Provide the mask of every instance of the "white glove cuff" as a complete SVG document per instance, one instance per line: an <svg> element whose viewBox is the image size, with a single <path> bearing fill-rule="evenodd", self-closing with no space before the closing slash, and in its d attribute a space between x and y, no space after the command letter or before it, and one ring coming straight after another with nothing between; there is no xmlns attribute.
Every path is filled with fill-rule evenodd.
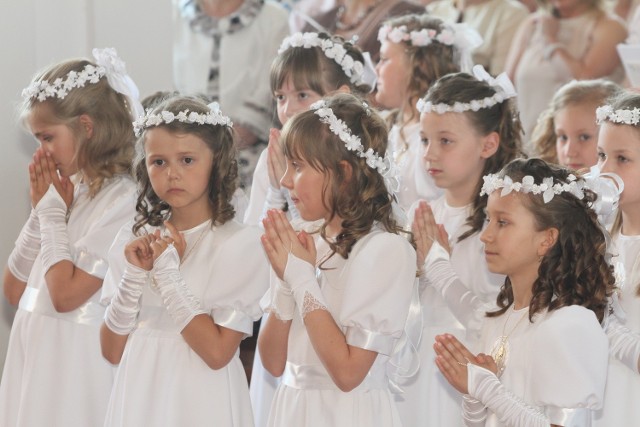
<svg viewBox="0 0 640 427"><path fill-rule="evenodd" d="M464 394L462 404L463 414L463 418L465 426L470 427L484 427L487 413L485 405L483 403L467 394Z"/></svg>
<svg viewBox="0 0 640 427"><path fill-rule="evenodd" d="M315 267L309 263L297 257L291 253L289 253L286 267L284 273L284 282L290 286L299 311L302 319L309 313L316 310L323 310L328 311L323 295L317 281Z"/></svg>
<svg viewBox="0 0 640 427"><path fill-rule="evenodd" d="M15 243L15 246L8 259L7 266L10 272L19 280L23 282L27 282L30 273L41 247L40 240L41 240L39 219L32 208L28 219L21 231Z"/></svg>

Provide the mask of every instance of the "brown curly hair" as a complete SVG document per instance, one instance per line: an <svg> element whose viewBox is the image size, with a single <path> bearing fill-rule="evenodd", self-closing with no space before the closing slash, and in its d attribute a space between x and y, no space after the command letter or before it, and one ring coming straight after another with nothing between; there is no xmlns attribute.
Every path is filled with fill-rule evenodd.
<svg viewBox="0 0 640 427"><path fill-rule="evenodd" d="M131 174L131 160L133 156L135 136L132 125L132 115L125 97L112 88L104 76L95 83L90 83L71 89L64 98L50 97L43 101L33 98L25 99L19 111L23 124L29 115L38 114L42 119L54 124L63 124L70 128L77 142L75 155L80 171L93 178L89 184L89 194L94 197L101 188L105 180L118 174ZM68 74L73 71L79 73L89 64L96 66L93 62L83 59L72 59L48 67L33 77L32 82L52 82L59 78L65 79ZM92 135L88 138L79 118L83 115L89 116L93 123Z"/></svg>
<svg viewBox="0 0 640 427"><path fill-rule="evenodd" d="M559 231L557 240L544 256L538 269L538 277L533 284L529 315L530 322L534 315L546 309L552 311L566 306L575 305L586 307L595 313L599 321L603 320L608 304L608 299L615 289L614 267L607 262L605 256L607 248L606 238L595 211L590 207L598 196L593 192L584 188L584 198L579 199L569 192L558 193L546 204L540 194L520 193L525 207L534 215L536 228L539 231L555 228ZM535 158L530 160L518 159L510 163L498 174L503 177L508 176L515 182L521 181L524 176L531 175L536 183L542 183L543 179L551 177L555 183L569 183L569 175L576 173L565 168L548 163L540 159ZM514 301L511 283L508 276L497 298L499 310L487 313L488 318L504 314Z"/></svg>
<svg viewBox="0 0 640 427"><path fill-rule="evenodd" d="M214 155L212 168L208 188L208 199L212 212L212 224L223 224L235 216L235 210L231 202L233 195L237 188L238 168L237 164L233 130L225 125L203 125L191 123L186 123L175 120L170 123L163 123L156 127L162 128L175 135L189 134L198 137L207 145ZM147 170L145 148L144 150L146 132L143 132L136 142L136 154L133 165L134 175L137 181L139 194L136 205L137 215L133 230L136 234L144 225L159 226L170 216L171 207L156 194L151 184ZM181 96L175 96L161 103L153 111L154 115L164 111L170 111L176 115L185 110L202 114L207 114L211 110L200 98Z"/></svg>
<svg viewBox="0 0 640 427"><path fill-rule="evenodd" d="M383 177L374 169L368 166L365 160L347 149L344 142L339 139L312 109L296 115L285 124L281 136L283 143L285 156L290 159L302 159L313 168L327 176L321 195L331 216L320 227L320 234L330 245L332 252L325 260L337 253L346 259L356 241L370 232L374 222L378 222L389 232L398 234L403 231L392 216L392 205L393 197L387 190ZM386 151L387 139L387 130L384 122L380 116L363 103L362 99L350 94L337 94L324 99L335 115L347 125L353 134L359 136L365 151L370 148L381 156ZM326 237L326 226L336 216L342 219L342 231L334 241ZM347 161L351 168L350 177L340 164Z"/></svg>
<svg viewBox="0 0 640 427"><path fill-rule="evenodd" d="M537 156L548 162L554 163L558 163L558 158L556 148L557 136L555 132L555 116L558 111L570 106L585 104L591 104L594 106L593 115L595 122L595 108L603 103L606 99L616 95L623 89L620 86L613 82L602 79L597 79L593 80L586 80L580 81L574 80L564 85L556 92L547 109L541 113L532 134L532 143Z"/></svg>
<svg viewBox="0 0 640 427"><path fill-rule="evenodd" d="M483 181L481 177L488 174L496 173L509 162L516 158L525 156L522 150L522 140L523 132L516 105L515 98L510 98L489 108L481 108L477 111L470 110L458 114L465 114L471 124L478 134L485 136L495 131L499 136L499 146L495 154L486 159L481 176L478 181L473 202L472 214L467 218L466 223L471 228L461 235L457 241L463 240L481 230L484 225L487 196L480 193ZM497 90L487 82L478 80L474 77L466 73L456 73L447 75L438 80L429 90L424 99L434 104L443 104L452 105L457 102L466 103L495 95Z"/></svg>
<svg viewBox="0 0 640 427"><path fill-rule="evenodd" d="M291 47L276 56L271 65L270 78L271 93L278 91L290 76L294 87L298 89L308 88L323 96L338 89L345 84L352 93L363 96L371 91L371 87L365 84L355 85L336 61L327 57L320 47L305 48L301 47ZM347 53L354 61L358 61L364 64L364 56L358 47L338 36L332 36L321 31L318 35L320 39L329 40L344 47Z"/></svg>

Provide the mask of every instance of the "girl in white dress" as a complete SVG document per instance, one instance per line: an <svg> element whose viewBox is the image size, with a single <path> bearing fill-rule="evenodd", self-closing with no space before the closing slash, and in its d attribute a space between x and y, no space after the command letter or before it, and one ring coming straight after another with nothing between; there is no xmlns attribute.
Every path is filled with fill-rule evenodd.
<svg viewBox="0 0 640 427"><path fill-rule="evenodd" d="M521 128L515 107L515 91L504 74L493 80L481 66L475 66L473 76L465 73L449 74L436 82L419 105L426 169L445 194L428 205L424 200L415 204L414 221L430 223L434 229L440 223L442 231L435 235L451 253L451 259L436 266L423 266L427 253L418 249L418 266L422 272L420 280L421 302L423 309L423 331L419 348L421 364L419 374L409 380L398 404L406 426L418 426L427 420L426 425L461 425L460 396L448 383L434 364L435 355L432 344L436 335L444 333L456 334L468 345L477 341L480 324L473 310L469 310L457 293L450 293L448 276L443 276L444 271L451 272L461 281L463 289L471 291L485 304L495 308L496 297L505 278L489 272L483 258L483 245L479 238L485 219L486 197L479 196L483 175L497 172L510 161L521 154ZM420 232L413 225L414 233Z"/></svg>
<svg viewBox="0 0 640 427"><path fill-rule="evenodd" d="M276 102L276 107L279 121L283 125L296 114L308 110L309 106L327 94L349 92L362 95L370 91L370 86L364 83L366 63L364 56L356 46L338 37L331 37L325 33L310 33L297 33L285 38L271 67L271 89ZM300 222L299 214L290 199L288 190L280 185L280 179L284 174L286 163L279 139L281 130L273 128L270 132L269 146L261 154L254 174L249 207L244 218L245 223L253 225L259 223L269 209L285 209L293 222ZM250 393L257 427L262 427L266 425L273 397L279 381L266 371L261 362L259 351L255 351L250 386ZM334 52L344 50L345 55L338 60ZM263 325L266 321L267 313L262 320Z"/></svg>
<svg viewBox="0 0 640 427"><path fill-rule="evenodd" d="M451 334L436 337L437 365L451 384L464 395L463 414L467 426L592 426L593 411L602 406L607 375L608 341L601 325L609 311L608 302L615 289L613 267L607 262L605 234L592 207L598 196L587 187L583 178L572 175L570 170L554 166L539 159L513 161L499 173L485 176L481 194L488 194L487 211L488 225L482 233L486 261L490 270L507 276L498 298L498 309L487 313L483 326L477 356L473 354ZM437 257L444 249L438 244L433 244L428 255Z"/></svg>
<svg viewBox="0 0 640 427"><path fill-rule="evenodd" d="M4 274L4 293L10 304L19 304L12 328L0 389L0 426L94 426L102 424L113 379L113 369L100 355L98 332L105 310L99 301L100 289L107 270L108 249L118 229L134 214L135 186L130 174L134 137L131 121L134 114L143 111L137 99L137 89L126 73L124 65L113 49L93 49L95 60L69 60L50 66L36 76L30 86L23 91L22 119L40 144L29 167L32 210L9 258Z"/></svg>
<svg viewBox="0 0 640 427"><path fill-rule="evenodd" d="M624 279L618 292L619 301L624 313L621 324L639 337L640 331L640 95L628 92L610 101L610 103L597 109L596 115L600 124L600 131L598 145L599 164L603 172L612 172L620 176L625 184L620 198L618 216L613 226L612 234L618 256L614 260ZM635 346L627 340L619 343L612 341L612 356L610 360L604 407L598 414L596 425L602 426L625 425L640 425L640 378L631 372L639 373L638 354L640 345ZM627 356L620 357L618 351L626 348L631 351L622 352Z"/></svg>
<svg viewBox="0 0 640 427"><path fill-rule="evenodd" d="M391 127L389 135L389 148L400 170L400 190L397 194L399 205L407 211L416 199L432 200L443 194L425 168L422 154L423 149L420 137L420 114L417 110L416 103L436 80L445 75L461 71L469 71L471 64L471 50L481 43L482 39L476 32L464 24L454 25L445 24L441 19L426 15L417 15L413 14L391 19L381 26L378 37L381 44L379 61L376 67L377 78L375 100L384 107L395 110L389 116Z"/></svg>
<svg viewBox="0 0 640 427"><path fill-rule="evenodd" d="M253 333L253 322L261 316L259 300L267 289L268 267L264 253L260 247L258 229L244 226L234 221L233 195L237 186L237 167L231 121L213 104L209 107L197 99L178 97L167 100L134 123L138 141L134 165L139 191L136 222L121 229L110 252L110 262L102 297L108 305L100 335L103 354L111 363L119 364L105 422L107 426L171 425L200 426L215 424L226 426L253 426L246 376L238 355L238 347L243 338Z"/></svg>
<svg viewBox="0 0 640 427"><path fill-rule="evenodd" d="M264 222L265 232L262 240L273 270L270 292L266 296L271 314L259 338L259 345L264 365L274 376L283 376L273 402L269 419L270 426L400 426L401 422L389 386L389 378L395 377L391 357L401 349L415 278L415 252L392 217L392 197L384 182L393 180L394 171L387 157L382 157L387 141L387 131L381 118L353 95L339 94L315 104L310 111L299 114L285 125L282 136L288 168L280 183L288 190L302 218L307 221L323 220L317 240L307 233L294 231L281 211L270 211Z"/></svg>

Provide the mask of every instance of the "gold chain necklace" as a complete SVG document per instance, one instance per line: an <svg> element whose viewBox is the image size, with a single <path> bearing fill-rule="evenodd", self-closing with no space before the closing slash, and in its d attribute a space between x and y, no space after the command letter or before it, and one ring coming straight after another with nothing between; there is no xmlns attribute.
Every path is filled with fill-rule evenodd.
<svg viewBox="0 0 640 427"><path fill-rule="evenodd" d="M180 261L180 265L183 265L198 245L203 238L205 234L209 228L208 225L209 221L206 222L208 223L203 225L203 229L194 243L185 253L181 260Z"/></svg>
<svg viewBox="0 0 640 427"><path fill-rule="evenodd" d="M528 309L524 310L524 313L509 332L505 334L506 327L511 316L515 311L514 306L507 316L503 328L501 336L497 338L491 351L491 355L495 362L498 369L497 376L500 377L504 371L508 360L509 348L509 343L508 339L528 313Z"/></svg>

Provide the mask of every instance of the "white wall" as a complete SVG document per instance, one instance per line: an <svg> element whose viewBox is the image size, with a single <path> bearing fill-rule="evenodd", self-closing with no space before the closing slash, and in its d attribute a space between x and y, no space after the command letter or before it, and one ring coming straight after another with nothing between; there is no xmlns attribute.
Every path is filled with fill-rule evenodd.
<svg viewBox="0 0 640 427"><path fill-rule="evenodd" d="M171 70L171 0L0 0L0 111L0 127L2 131L0 155L0 265L4 266L22 225L30 210L27 166L30 158L37 145L33 139L20 129L15 119L16 106L21 102L20 91L28 85L34 73L48 64L73 57L91 57L92 47L115 47L125 62L129 73L138 85L142 97L158 90L172 89ZM14 310L0 297L0 371L4 363L11 321Z"/></svg>

